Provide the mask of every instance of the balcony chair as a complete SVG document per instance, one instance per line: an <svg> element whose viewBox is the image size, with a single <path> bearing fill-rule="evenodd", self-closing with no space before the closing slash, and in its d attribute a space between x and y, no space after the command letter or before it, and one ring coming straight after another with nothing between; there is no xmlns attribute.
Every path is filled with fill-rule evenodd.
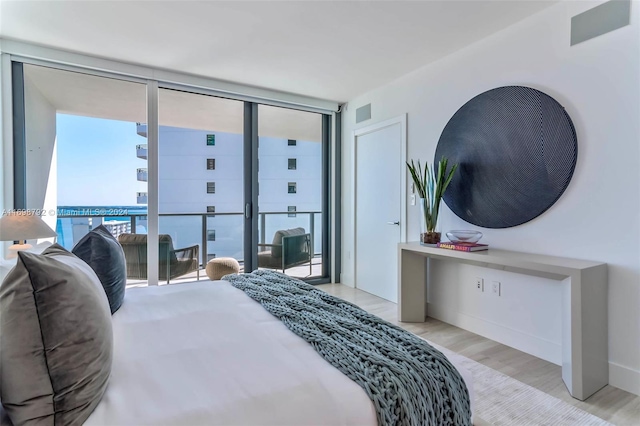
<svg viewBox="0 0 640 426"><path fill-rule="evenodd" d="M180 249L174 250L171 236L166 234L159 234L159 280L166 280L168 285L170 280L189 273L196 271L198 281L200 268L199 261L199 245L192 246ZM147 234L131 234L125 233L118 236L118 240L124 251L127 270L127 278L132 279L147 279Z"/></svg>
<svg viewBox="0 0 640 426"><path fill-rule="evenodd" d="M258 257L258 267L276 269L280 270L284 273L287 268L309 262L310 276L312 273L312 263L313 251L312 247L311 234L305 232L304 228L295 228L286 230L278 230L274 235L272 244L258 244L259 248Z"/></svg>

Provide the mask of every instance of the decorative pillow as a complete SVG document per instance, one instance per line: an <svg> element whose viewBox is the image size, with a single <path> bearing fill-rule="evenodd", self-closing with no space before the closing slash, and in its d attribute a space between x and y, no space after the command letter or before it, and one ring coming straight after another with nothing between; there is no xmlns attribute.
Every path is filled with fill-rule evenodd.
<svg viewBox="0 0 640 426"><path fill-rule="evenodd" d="M113 341L111 318L108 301L99 279L87 264L55 243L40 255L24 252L18 252L17 264L7 276L0 287L0 311L2 315L0 323L0 399L5 410L14 425L35 424L62 425L81 425L89 416L104 394L111 370Z"/></svg>
<svg viewBox="0 0 640 426"><path fill-rule="evenodd" d="M272 243L273 245L277 245L279 247L272 247L271 252L273 257L278 258L282 258L282 247L280 247L282 244L282 236L302 235L306 233L303 227L296 228L285 230L280 230L275 233Z"/></svg>
<svg viewBox="0 0 640 426"><path fill-rule="evenodd" d="M112 314L118 310L123 302L125 291L127 277L125 256L122 248L105 226L101 225L85 235L75 246L71 252L86 262L94 271L98 277L103 287L109 301L110 309Z"/></svg>

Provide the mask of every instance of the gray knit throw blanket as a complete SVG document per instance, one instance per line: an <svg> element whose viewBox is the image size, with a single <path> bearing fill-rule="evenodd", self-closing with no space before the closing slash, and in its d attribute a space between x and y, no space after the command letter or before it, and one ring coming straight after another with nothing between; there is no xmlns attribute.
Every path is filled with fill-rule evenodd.
<svg viewBox="0 0 640 426"><path fill-rule="evenodd" d="M257 270L250 274L228 275L223 278L261 304L266 310L279 319L293 332L311 344L323 358L363 388L375 405L379 426L405 425L410 426L441 425L471 425L471 414L468 390L461 376L443 354L418 337L365 311L358 307L301 281L273 271Z"/></svg>

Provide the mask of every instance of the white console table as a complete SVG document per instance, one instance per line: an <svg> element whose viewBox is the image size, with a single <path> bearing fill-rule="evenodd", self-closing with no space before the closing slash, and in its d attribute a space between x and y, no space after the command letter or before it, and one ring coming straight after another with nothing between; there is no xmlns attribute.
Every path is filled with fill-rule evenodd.
<svg viewBox="0 0 640 426"><path fill-rule="evenodd" d="M566 258L493 249L475 252L464 252L424 246L417 242L399 243L399 261L398 298L399 320L403 322L424 322L427 314L428 259L442 259L524 274L559 280L562 286L562 377L571 395L583 401L608 383L607 265L602 263Z"/></svg>

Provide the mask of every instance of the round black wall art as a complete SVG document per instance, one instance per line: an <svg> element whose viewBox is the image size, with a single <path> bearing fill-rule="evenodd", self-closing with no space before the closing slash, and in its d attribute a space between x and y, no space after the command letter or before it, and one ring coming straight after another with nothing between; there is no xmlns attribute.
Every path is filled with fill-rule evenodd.
<svg viewBox="0 0 640 426"><path fill-rule="evenodd" d="M507 86L490 90L471 99L456 112L444 128L436 149L435 163L444 156L449 159L449 164L458 163L459 167L444 196L444 200L454 213L467 222L486 228L504 228L516 226L532 220L550 208L559 198L568 186L575 168L577 157L577 140L573 123L563 107L548 95L532 88L516 86Z"/></svg>

